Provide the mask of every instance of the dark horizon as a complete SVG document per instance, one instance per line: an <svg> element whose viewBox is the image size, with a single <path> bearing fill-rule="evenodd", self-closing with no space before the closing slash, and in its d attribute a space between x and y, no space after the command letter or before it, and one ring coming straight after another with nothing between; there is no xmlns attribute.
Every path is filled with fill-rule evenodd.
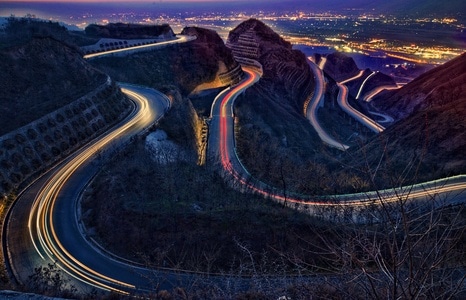
<svg viewBox="0 0 466 300"><path fill-rule="evenodd" d="M422 1L422 3L416 0L394 0L389 2L382 0L369 1L361 0L350 0L343 3L339 0L329 0L324 2L315 0L309 0L305 1L301 0L281 1L276 0L266 1L220 1L215 2L191 1L182 1L170 2L166 1L106 2L74 2L56 1L52 2L48 1L27 1L23 2L11 1L4 2L0 4L0 16L10 15L9 11L13 9L29 9L32 11L36 10L51 13L65 13L72 11L75 13L88 12L92 9L126 10L130 9L136 12L146 11L149 9L162 9L182 13L189 11L194 12L210 12L230 10L232 9L242 11L269 11L273 10L278 11L294 11L301 10L318 12L331 11L355 11L372 12L376 14L383 14L426 15L437 15L448 14L463 18L466 10L466 3L461 0L452 0L446 5L435 0Z"/></svg>

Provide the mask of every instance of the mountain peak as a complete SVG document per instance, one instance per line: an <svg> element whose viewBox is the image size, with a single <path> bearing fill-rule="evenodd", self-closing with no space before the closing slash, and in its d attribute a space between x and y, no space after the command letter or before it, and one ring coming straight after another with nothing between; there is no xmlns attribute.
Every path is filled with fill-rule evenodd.
<svg viewBox="0 0 466 300"><path fill-rule="evenodd" d="M275 47L279 46L289 49L293 48L291 44L282 38L267 25L261 21L253 18L245 21L240 24L233 30L229 33L228 41L231 43L237 43L241 36L248 33L255 36L257 41L264 42L273 43Z"/></svg>

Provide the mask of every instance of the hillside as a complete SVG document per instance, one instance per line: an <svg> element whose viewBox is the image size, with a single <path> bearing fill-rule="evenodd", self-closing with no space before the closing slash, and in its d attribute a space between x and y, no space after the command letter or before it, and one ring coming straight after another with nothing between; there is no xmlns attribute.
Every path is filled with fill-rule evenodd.
<svg viewBox="0 0 466 300"><path fill-rule="evenodd" d="M169 138L187 147L189 152L196 151L201 161L205 146L205 141L202 137L202 131L205 124L199 116L206 111L210 112L210 108L213 98L199 106L187 98L191 93L196 93L206 89L220 88L240 81L242 76L242 70L231 54L230 50L226 48L222 40L215 31L194 27L183 28L182 35L196 36L195 40L152 51L142 52L120 57L104 57L95 59L91 61L94 66L108 74L117 81L128 82L152 87L174 95L172 99L176 100L172 108L161 123L162 127L168 134ZM194 106L199 112L195 111Z"/></svg>
<svg viewBox="0 0 466 300"><path fill-rule="evenodd" d="M86 34L90 36L98 37L102 38L125 39L140 39L158 37L162 36L166 38L171 38L175 36L173 31L168 24L158 25L124 24L126 23L111 23L106 25L90 24L85 29Z"/></svg>
<svg viewBox="0 0 466 300"><path fill-rule="evenodd" d="M187 27L183 30L181 34L194 35L198 38L188 43L183 43L169 47L122 57L105 57L92 60L92 64L109 75L117 81L130 82L158 88L175 84L180 90L184 97L196 90L199 85L212 82L212 87L218 87L227 85L231 82L237 80L241 74L237 74L228 81L222 83L219 77L223 73L234 70L238 65L221 39L215 32L207 29Z"/></svg>
<svg viewBox="0 0 466 300"><path fill-rule="evenodd" d="M290 298L307 299L314 295L324 298L388 298L407 282L420 282L419 291L427 289L430 296L445 292L437 286L459 282L443 275L444 267L459 266L463 260L462 255L464 215L428 214L425 218L417 216L413 210L403 215L403 226L398 222L377 222L368 226L352 224L330 224L264 200L260 196L237 192L210 166L198 166L182 160L168 163L154 162L149 155L142 140L137 140L106 165L84 193L82 202L83 220L95 240L115 254L144 264L195 271L231 274L236 278L253 275L253 293L237 299L277 299L289 291L302 288L302 294L290 293ZM416 119L405 119L410 127L389 130L359 149L347 151L354 160L339 160L331 166L332 158L342 159L343 153L329 150L323 146L299 110L300 95L308 91L298 84L293 71L300 70L310 86L314 84L312 76L307 77L299 53L290 53L287 44L263 24L250 20L240 25L228 41L232 48L241 41L258 47L249 51L264 67L264 77L236 101L235 122L239 154L252 174L285 190L297 189L307 194L339 193L372 188L370 175L365 168L368 161L376 169L384 146L390 149L374 176L377 182L392 186L398 185L396 174L403 179L412 171L403 172L406 166L410 168L411 152L424 159L422 145L430 145L430 121L450 109L432 110ZM309 284L308 272L325 285L290 285L291 277L300 280L299 274L305 274L302 282ZM185 131L187 121L177 111L178 118L163 121ZM452 128L464 133L464 124L453 118ZM259 292L266 287L280 292L272 297ZM442 256L431 258L433 245ZM344 213L349 219L354 213L350 206ZM274 282L271 277L285 278L282 284ZM330 78L329 85L335 95L335 82ZM266 275L267 286L256 279ZM205 292L200 298L217 298ZM440 268L425 268L437 262ZM175 93L179 106L184 101ZM218 290L213 280L207 285ZM465 116L459 104L458 116ZM340 172L347 162L349 171ZM179 82L173 82L178 86L186 86ZM235 295L235 291L229 291L227 295ZM382 75L377 81L387 80ZM393 283L395 276L400 279Z"/></svg>
<svg viewBox="0 0 466 300"><path fill-rule="evenodd" d="M28 123L69 103L95 89L106 81L106 76L87 63L76 50L62 42L49 37L36 37L24 44L2 49L0 49L0 98L0 136ZM20 111L20 117L17 116Z"/></svg>
<svg viewBox="0 0 466 300"><path fill-rule="evenodd" d="M242 23L230 33L227 44L234 50L248 43L257 45L257 49L252 48L246 53L251 59L251 53L255 53L257 60L262 64L264 75L256 84L248 89L243 96L238 98L236 102L235 115L237 119L237 144L238 154L242 162L253 176L273 185L308 194L319 194L332 193L337 189L348 191L361 187L349 183L349 176L354 179L353 175L341 174L337 176L331 175L330 165L334 154L341 155L341 153L334 153L321 141L316 132L304 115L304 101L313 95L315 83L313 74L303 53L292 49L290 44L284 40L270 28L260 21L252 19ZM346 138L352 134L345 128L348 122L342 116L335 112L336 102L325 100L324 109L319 110L319 118L325 119L325 125L332 123L332 135L335 131L344 132ZM326 92L326 98L336 98L337 90L335 86ZM341 127L339 121L344 123Z"/></svg>
<svg viewBox="0 0 466 300"><path fill-rule="evenodd" d="M379 109L396 117L399 121L368 143L352 154L355 158L349 163L358 166L362 166L368 161L374 170L381 160L382 164L377 174L397 175L396 181L407 180L411 182L437 178L466 172L466 125L465 121L466 117L466 53L459 57L426 73L399 90L379 97L374 104Z"/></svg>
<svg viewBox="0 0 466 300"><path fill-rule="evenodd" d="M442 106L465 97L466 85L466 53L448 62L443 65L429 71L420 76L402 88L398 90L385 93L378 97L372 102L375 107L386 112L397 120L402 119L418 111L430 108Z"/></svg>
<svg viewBox="0 0 466 300"><path fill-rule="evenodd" d="M255 19L251 19L241 23L229 33L227 44L233 51L237 55L256 60L262 65L263 73L261 80L258 85L260 90L262 88L268 89L271 95L275 93L280 94L280 99L273 99L271 101L287 110L292 110L297 113L301 114L304 102L313 88L313 82L312 75L305 56L301 51L293 50L291 44L282 38L270 28L261 21ZM238 52L237 48L242 49L246 48L248 50ZM251 38L250 42L246 41Z"/></svg>
<svg viewBox="0 0 466 300"><path fill-rule="evenodd" d="M327 60L324 67L324 72L326 73L336 81L341 81L349 78L354 76L358 74L359 70L353 58L349 57L344 54L339 52L335 52L326 56Z"/></svg>
<svg viewBox="0 0 466 300"><path fill-rule="evenodd" d="M313 92L314 80L306 59L303 53L292 49L291 44L284 40L270 28L260 21L251 19L240 24L230 32L227 43L236 55L256 60L262 65L263 75L259 81L245 92L244 96L238 98L236 102L235 113L238 119L238 146L239 154L249 170L258 177L270 175L266 170L272 167L267 159L259 160L255 158L260 157L281 156L292 148L301 149L287 155L292 161L309 151L318 141L318 137L304 116L303 107L306 98ZM270 148L263 143L264 139L268 141ZM264 151L270 151L268 155L264 155ZM250 50L242 51L245 47Z"/></svg>
<svg viewBox="0 0 466 300"><path fill-rule="evenodd" d="M33 179L59 161L108 128L130 112L131 104L114 83L103 73L93 67L83 59L77 47L70 44L73 39L64 28L55 23L25 19L15 19L11 18L5 34L1 36L0 63L0 122L0 195L5 195L17 189L23 184ZM17 34L18 40L10 39Z"/></svg>

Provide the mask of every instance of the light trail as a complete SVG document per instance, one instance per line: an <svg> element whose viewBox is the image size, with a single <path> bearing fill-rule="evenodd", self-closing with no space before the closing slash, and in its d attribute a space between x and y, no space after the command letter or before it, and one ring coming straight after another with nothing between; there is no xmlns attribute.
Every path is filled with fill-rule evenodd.
<svg viewBox="0 0 466 300"><path fill-rule="evenodd" d="M385 128L373 120L352 107L348 102L347 98L348 96L348 88L344 85L338 82L337 84L339 88L339 92L337 100L340 107L348 114L365 126L377 133L379 133L385 130Z"/></svg>
<svg viewBox="0 0 466 300"><path fill-rule="evenodd" d="M30 236L36 250L43 259L47 258L52 261L57 261L62 269L71 276L85 283L95 287L124 294L128 294L128 292L122 289L135 289L134 285L117 280L98 272L87 266L74 257L62 244L59 239L55 230L53 217L54 213L55 203L60 192L64 185L70 178L81 166L89 161L96 153L102 149L112 141L126 134L133 127L143 128L151 124L154 120L154 113L150 110L147 98L127 89L121 89L136 102L139 109L136 114L132 117L122 126L114 130L80 152L62 166L38 193L29 216L28 224ZM34 235L37 235L38 245Z"/></svg>
<svg viewBox="0 0 466 300"><path fill-rule="evenodd" d="M84 55L83 58L88 59L92 58L99 57L107 56L120 53L126 53L124 52L131 53L128 51L139 50L143 50L147 49L147 50L168 45L172 44L188 42L189 41L196 39L196 36L186 36L182 35L184 36L178 36L176 39L172 40L154 43L149 44L145 45L135 46L119 49L111 50L95 53Z"/></svg>
<svg viewBox="0 0 466 300"><path fill-rule="evenodd" d="M248 78L236 86L232 89L227 90L228 93L224 96L220 104L221 111L220 114L220 130L221 136L226 137L228 133L227 131L228 127L227 124L227 120L233 121L233 106L234 102L237 97L241 92L255 83L259 78L258 74L246 68L243 68L243 71L247 74ZM220 138L220 150L222 165L225 167L229 165L228 147L227 138Z"/></svg>
<svg viewBox="0 0 466 300"><path fill-rule="evenodd" d="M370 114L381 117L382 118L384 119L379 121L377 122L379 123L390 123L394 122L394 119L392 117L385 114L380 113L372 111L369 111Z"/></svg>
<svg viewBox="0 0 466 300"><path fill-rule="evenodd" d="M236 153L234 139L233 103L239 94L259 80L259 75L251 70L245 69L246 79L239 84L221 92L214 101L211 112L212 119L219 124L219 156L222 167L240 183L243 190L248 190L291 207L309 211L314 207L362 207L373 204L399 201L401 195L408 193L410 198L430 197L433 193L445 193L466 190L466 174L411 186L364 193L312 197L294 194L285 194L281 191L251 177L239 160ZM28 219L29 234L36 250L42 259L56 262L68 274L78 280L94 287L124 294L128 294L128 290L137 290L135 285L114 278L97 271L88 266L72 255L60 240L55 228L54 219L57 198L59 193L66 183L82 165L87 163L95 154L115 139L124 135L135 126L142 129L152 123L155 113L151 111L146 98L128 89L122 90L135 101L141 109L126 121L124 125L110 132L102 138L77 153L60 167L56 172L46 183L37 195Z"/></svg>
<svg viewBox="0 0 466 300"><path fill-rule="evenodd" d="M366 83L370 78L376 74L378 73L375 71L373 71L362 83L357 94L356 99L359 99L361 95L363 89Z"/></svg>
<svg viewBox="0 0 466 300"><path fill-rule="evenodd" d="M327 58L323 56L321 56L321 60L320 58L319 64L318 66L320 70L324 70L326 62L327 62Z"/></svg>
<svg viewBox="0 0 466 300"><path fill-rule="evenodd" d="M316 196L312 197L303 195L289 193L285 194L280 190L270 186L265 183L253 178L247 170L242 164L237 156L234 146L234 126L232 108L232 104L238 94L255 82L252 78L259 75L246 69L245 72L250 77L235 87L226 89L220 93L213 106L211 115L214 123L217 117L220 128L219 133L219 155L221 164L224 170L240 183L243 191L247 190L291 207L295 209L303 210L311 212L313 208L324 207L369 207L372 205L380 205L399 201L404 198L415 199L432 197L433 195L442 193L463 192L466 188L466 175L460 175L428 182L411 185L398 188L393 188L377 191L340 195ZM373 123L374 129L381 130L383 127L361 114L369 123ZM347 93L346 86L339 84L342 89L343 93ZM220 114L214 114L217 110L221 112ZM339 96L346 98L345 94Z"/></svg>
<svg viewBox="0 0 466 300"><path fill-rule="evenodd" d="M317 110L320 103L324 95L324 80L322 70L317 67L318 66L308 59L308 63L315 76L316 80L316 86L314 95L305 102L304 108L304 112L306 116L322 141L326 144L339 150L344 151L350 147L336 140L327 133L322 127L318 121L317 114Z"/></svg>
<svg viewBox="0 0 466 300"><path fill-rule="evenodd" d="M363 97L363 101L368 102L370 102L376 95L385 90L393 90L401 88L401 86L392 86L386 85L388 86L382 86L374 88L373 90L368 93Z"/></svg>
<svg viewBox="0 0 466 300"><path fill-rule="evenodd" d="M365 72L364 70L360 70L360 72L356 75L352 77L340 82L340 84L345 84L349 82L357 79L363 76Z"/></svg>

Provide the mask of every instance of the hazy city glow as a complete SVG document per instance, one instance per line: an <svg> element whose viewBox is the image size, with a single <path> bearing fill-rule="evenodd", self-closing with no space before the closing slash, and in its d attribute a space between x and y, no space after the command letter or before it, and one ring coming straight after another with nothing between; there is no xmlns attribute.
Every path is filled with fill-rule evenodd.
<svg viewBox="0 0 466 300"><path fill-rule="evenodd" d="M43 4L35 1L29 5L20 1L7 1L0 9L0 16L8 16L12 14L18 16L28 15L34 17L73 24L82 29L91 23L104 24L115 22L149 24L168 24L178 33L186 26L196 26L214 29L225 41L229 32L240 23L250 18L256 18L263 21L287 40L296 45L304 45L312 47L329 47L341 52L365 54L369 56L390 57L414 63L422 63L441 64L463 53L466 49L465 43L460 41L466 26L455 15L410 17L386 14L372 10L355 10L347 9L322 11L322 6L314 5L316 1L310 1L313 5L307 5L305 1L291 1L297 5L284 9L279 2L255 1L248 1L241 5L237 1L223 0L218 1L180 0L146 1L131 2L118 0L112 1L82 1L66 2L55 0ZM358 1L349 1L344 4L349 6ZM404 32L414 32L415 39ZM222 6L221 2L228 2L228 6ZM431 30L436 36L429 36ZM53 3L59 3L56 7Z"/></svg>

